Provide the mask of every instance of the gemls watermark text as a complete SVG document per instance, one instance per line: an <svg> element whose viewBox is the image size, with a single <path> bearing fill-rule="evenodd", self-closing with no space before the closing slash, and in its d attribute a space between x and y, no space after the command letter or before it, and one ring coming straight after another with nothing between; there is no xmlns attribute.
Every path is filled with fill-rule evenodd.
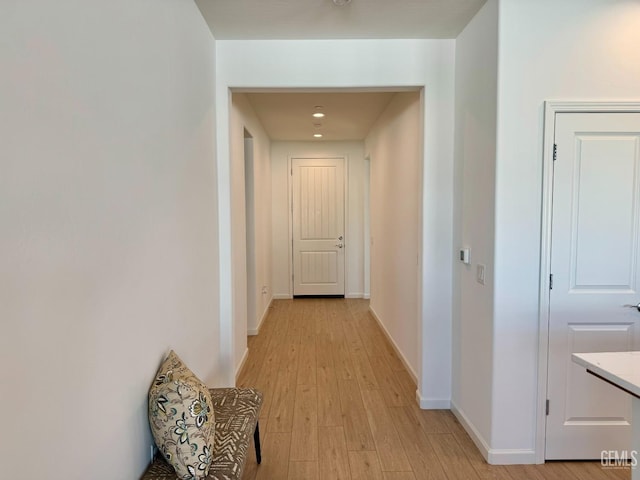
<svg viewBox="0 0 640 480"><path fill-rule="evenodd" d="M629 467L634 468L638 465L638 451L634 450L626 451L628 450L603 450L601 453L601 466L608 469L627 468Z"/></svg>

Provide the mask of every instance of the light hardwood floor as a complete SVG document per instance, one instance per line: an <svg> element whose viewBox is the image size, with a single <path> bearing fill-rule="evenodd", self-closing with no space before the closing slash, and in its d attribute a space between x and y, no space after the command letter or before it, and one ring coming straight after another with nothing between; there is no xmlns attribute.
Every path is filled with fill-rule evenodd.
<svg viewBox="0 0 640 480"><path fill-rule="evenodd" d="M487 464L465 431L449 410L419 410L415 400L416 386L368 309L368 301L335 299L275 300L258 336L249 337L249 355L238 380L238 386L255 386L265 394L260 419L262 446L262 464L257 466L253 451L247 462L243 480L475 480L487 479L508 480L535 480L630 479L630 470L605 470L596 462L552 462L542 465L512 466L492 466Z"/></svg>

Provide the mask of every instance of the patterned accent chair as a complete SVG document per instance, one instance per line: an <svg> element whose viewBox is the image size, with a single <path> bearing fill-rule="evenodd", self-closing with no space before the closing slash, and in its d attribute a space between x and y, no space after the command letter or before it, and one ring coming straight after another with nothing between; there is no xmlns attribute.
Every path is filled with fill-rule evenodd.
<svg viewBox="0 0 640 480"><path fill-rule="evenodd" d="M210 389L215 415L215 436L213 446L213 456L211 466L206 480L239 480L242 476L252 436L254 441L257 463L261 463L261 457L258 418L263 399L262 393L254 389L229 388ZM173 468L159 454L156 457L144 474L141 480L189 480L179 478Z"/></svg>

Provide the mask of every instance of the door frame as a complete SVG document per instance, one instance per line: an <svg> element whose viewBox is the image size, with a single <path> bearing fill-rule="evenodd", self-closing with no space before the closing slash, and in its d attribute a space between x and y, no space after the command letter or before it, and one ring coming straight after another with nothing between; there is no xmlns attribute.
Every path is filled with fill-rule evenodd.
<svg viewBox="0 0 640 480"><path fill-rule="evenodd" d="M294 295L294 282L293 278L294 272L293 229L293 161L295 159L309 160L332 159L341 159L343 162L343 188L344 200L343 204L344 214L343 218L344 224L343 230L344 242L344 282L345 298L348 298L348 286L349 270L348 266L350 246L347 230L349 223L348 207L349 203L348 191L349 179L349 159L347 154L323 155L308 155L304 154L298 155L288 155L287 169L289 173L288 178L288 197L289 219L288 223L289 277L289 291L292 299Z"/></svg>
<svg viewBox="0 0 640 480"><path fill-rule="evenodd" d="M556 123L556 114L561 113L640 113L640 101L544 101L542 202L539 295L538 358L538 382L536 406L536 436L535 451L536 463L545 463L546 451L546 408L548 372L549 321L550 297L551 247L553 186L553 165L554 143Z"/></svg>

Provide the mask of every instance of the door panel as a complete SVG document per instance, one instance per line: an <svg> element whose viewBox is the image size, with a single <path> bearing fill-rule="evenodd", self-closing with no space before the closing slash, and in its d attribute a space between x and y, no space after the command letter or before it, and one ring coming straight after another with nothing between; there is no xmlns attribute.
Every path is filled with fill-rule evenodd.
<svg viewBox="0 0 640 480"><path fill-rule="evenodd" d="M343 159L292 159L293 189L293 255L294 277L294 295L344 295L344 172Z"/></svg>
<svg viewBox="0 0 640 480"><path fill-rule="evenodd" d="M640 313L623 305L640 302L638 256L640 248L639 236L640 176L640 114L626 113L557 113L556 118L555 142L557 146L557 159L554 163L552 222L551 269L553 276L553 287L550 293L548 383L549 412L546 431L546 459L599 459L602 450L627 450L630 440L631 403L627 395L586 373L585 369L571 362L571 353L640 350Z"/></svg>
<svg viewBox="0 0 640 480"><path fill-rule="evenodd" d="M584 368L576 364L569 359L567 366L567 380L564 394L567 400L564 419L565 425L581 425L593 423L620 425L628 425L631 415L627 394L617 389L613 390L610 386L591 375L582 375ZM632 346L634 332L632 324L576 324L568 325L568 341L570 350L576 352L587 352L597 350L612 350L624 345L626 350ZM586 396L580 393L585 391L591 392Z"/></svg>
<svg viewBox="0 0 640 480"><path fill-rule="evenodd" d="M583 134L576 136L576 158L573 200L573 229L576 233L572 240L571 289L604 290L608 292L619 290L635 290L634 258L638 225L637 205L634 201L636 186L635 172L637 159L638 137L632 136ZM607 255L602 255L603 245L607 246Z"/></svg>
<svg viewBox="0 0 640 480"><path fill-rule="evenodd" d="M335 252L309 252L301 251L299 257L301 261L301 277L300 282L305 285L314 284L336 284L338 281L338 254Z"/></svg>

